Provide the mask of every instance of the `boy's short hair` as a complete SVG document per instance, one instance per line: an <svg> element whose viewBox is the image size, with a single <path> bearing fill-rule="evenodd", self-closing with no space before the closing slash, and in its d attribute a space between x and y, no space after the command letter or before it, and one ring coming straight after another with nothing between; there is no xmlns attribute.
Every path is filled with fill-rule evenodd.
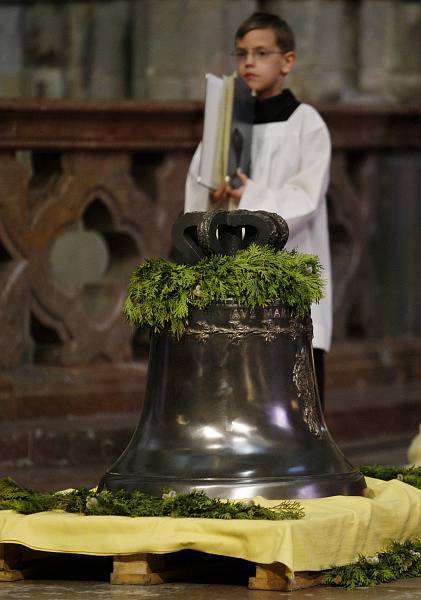
<svg viewBox="0 0 421 600"><path fill-rule="evenodd" d="M293 31L286 21L274 14L263 12L255 12L242 23L237 30L235 36L236 41L243 38L248 32L257 29L272 29L275 35L278 47L284 52L295 51L295 41Z"/></svg>

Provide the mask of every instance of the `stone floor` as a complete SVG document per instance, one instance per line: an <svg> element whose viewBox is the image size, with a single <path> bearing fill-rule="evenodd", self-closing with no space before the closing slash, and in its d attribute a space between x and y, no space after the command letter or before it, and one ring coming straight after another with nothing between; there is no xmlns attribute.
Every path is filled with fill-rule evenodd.
<svg viewBox="0 0 421 600"><path fill-rule="evenodd" d="M151 599L170 600L321 600L421 600L421 578L401 580L392 584L384 584L371 588L348 590L321 586L289 593L264 591L249 591L246 586L206 583L174 583L148 587L132 586L112 586L104 582L56 581L37 581L6 583L0 583L0 600L83 600L99 598L103 600L147 600Z"/></svg>

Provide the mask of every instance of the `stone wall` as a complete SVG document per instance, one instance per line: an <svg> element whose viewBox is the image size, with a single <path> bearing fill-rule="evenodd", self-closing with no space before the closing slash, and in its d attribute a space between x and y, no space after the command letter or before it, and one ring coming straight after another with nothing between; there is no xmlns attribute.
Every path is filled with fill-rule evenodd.
<svg viewBox="0 0 421 600"><path fill-rule="evenodd" d="M47 97L119 99L124 98L151 99L201 99L203 95L203 75L207 70L219 74L231 71L234 67L230 54L234 32L239 23L254 10L263 9L278 13L289 21L296 33L299 62L288 83L302 99L313 101L368 102L418 102L421 97L421 3L410 0L94 0L33 0L4 0L0 6L0 97Z"/></svg>

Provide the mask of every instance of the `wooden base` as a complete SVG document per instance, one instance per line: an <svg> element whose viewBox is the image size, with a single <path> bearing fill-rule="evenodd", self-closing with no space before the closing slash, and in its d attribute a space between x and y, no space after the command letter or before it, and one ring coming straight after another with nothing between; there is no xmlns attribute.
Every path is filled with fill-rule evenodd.
<svg viewBox="0 0 421 600"><path fill-rule="evenodd" d="M115 556L113 562L113 570L110 580L112 584L127 584L150 585L162 584L177 576L177 570L169 570L165 563L165 555L143 554L136 554L127 556Z"/></svg>
<svg viewBox="0 0 421 600"><path fill-rule="evenodd" d="M28 554L32 552L31 550L15 544L0 544L0 582L12 582L28 578L33 575L33 570L27 566Z"/></svg>
<svg viewBox="0 0 421 600"><path fill-rule="evenodd" d="M110 583L116 585L137 585L148 586L161 584L172 581L197 581L201 578L209 582L209 577L232 579L240 573L244 582L248 579L248 588L255 590L264 590L293 591L321 584L321 573L298 572L293 578L288 574L285 565L276 562L270 565L254 564L247 561L192 551L182 551L165 554L141 553L114 557ZM0 544L0 583L32 578L41 568L45 569L47 559L53 560L64 555L33 550L14 544Z"/></svg>
<svg viewBox="0 0 421 600"><path fill-rule="evenodd" d="M291 591L315 586L321 583L322 577L319 572L314 573L308 572L299 572L295 573L293 578L288 576L284 565L280 563L275 563L268 565L256 564L256 577L249 577L248 589Z"/></svg>
<svg viewBox="0 0 421 600"><path fill-rule="evenodd" d="M220 568L216 563L217 559L211 555L206 555L206 560L191 557L188 561L183 562L177 561L177 556L181 553L171 553L163 555L141 554L126 556L114 557L111 584L125 584L154 585L176 580L180 581L191 576L192 570L198 577L198 572L208 573L213 567ZM292 591L319 585L322 581L321 573L302 572L296 573L294 577L287 576L286 566L278 562L269 565L255 564L255 576L249 577L248 582L249 589L262 590Z"/></svg>

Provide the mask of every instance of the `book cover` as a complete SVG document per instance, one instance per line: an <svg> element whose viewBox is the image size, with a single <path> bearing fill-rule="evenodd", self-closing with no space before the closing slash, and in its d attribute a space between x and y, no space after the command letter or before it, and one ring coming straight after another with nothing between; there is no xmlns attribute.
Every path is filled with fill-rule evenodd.
<svg viewBox="0 0 421 600"><path fill-rule="evenodd" d="M255 100L251 92L243 80L235 75L220 77L210 74L206 74L206 86L204 120L201 157L198 181L208 188L214 190L225 182L236 188L240 183L236 174L239 167L246 175L250 175L251 159L251 147Z"/></svg>

